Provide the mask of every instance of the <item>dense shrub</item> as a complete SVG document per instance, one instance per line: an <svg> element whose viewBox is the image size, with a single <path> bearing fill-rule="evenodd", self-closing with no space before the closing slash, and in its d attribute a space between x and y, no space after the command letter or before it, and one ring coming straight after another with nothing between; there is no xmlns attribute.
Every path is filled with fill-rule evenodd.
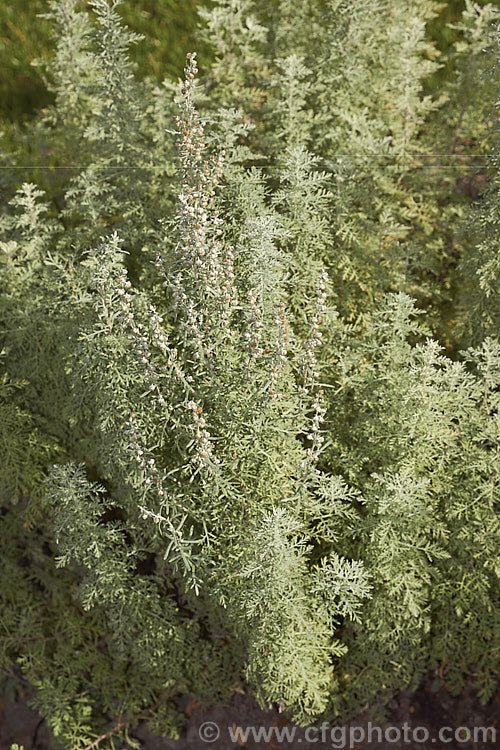
<svg viewBox="0 0 500 750"><path fill-rule="evenodd" d="M111 725L125 733L144 717L157 732L176 733L176 696L185 691L208 701L225 699L243 682L262 703L275 702L301 723L350 716L363 705L382 706L397 689L416 685L427 668L439 668L455 691L472 672L483 701L495 690L500 658L498 480L500 347L498 341L498 133L492 114L497 100L495 73L479 76L499 55L493 8L467 5L451 56L454 72L437 93L427 91L438 66L425 27L437 13L436 3L321 0L300 4L220 0L202 13L216 61L199 80L196 55L189 53L181 85L134 77L128 49L138 38L124 27L113 3L95 0L81 13L75 0L53 0L49 16L57 31L57 50L49 71L54 100L28 130L32 149L54 167L11 193L0 218L2 377L0 430L2 450L2 541L7 574L1 587L2 669L8 686L22 675L35 690L35 702L61 747L83 748ZM472 168L478 156L489 185L475 208L457 183L456 166Z"/></svg>

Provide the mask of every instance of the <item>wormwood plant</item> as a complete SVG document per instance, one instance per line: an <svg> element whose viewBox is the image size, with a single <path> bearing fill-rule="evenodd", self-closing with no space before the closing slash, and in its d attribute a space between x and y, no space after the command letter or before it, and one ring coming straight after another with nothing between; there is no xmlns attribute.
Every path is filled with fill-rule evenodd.
<svg viewBox="0 0 500 750"><path fill-rule="evenodd" d="M392 295L371 319L363 337L354 341L350 329L336 331L334 340L338 359L332 374L337 386L326 428L333 441L324 460L332 472L340 469L363 506L356 524L355 544L349 543L347 554L361 558L373 577L373 596L364 606L362 624L347 627L348 652L342 658L347 689L339 703L354 693L360 704L373 701L373 685L388 694L400 683L416 686L430 664L447 673L450 686L460 691L466 671L472 669L481 696L487 700L497 684L499 632L494 613L498 603L498 374L499 354L498 340L486 339L480 348L464 352L463 363L446 358L437 342L427 338L417 318L423 315L406 294Z"/></svg>
<svg viewBox="0 0 500 750"><path fill-rule="evenodd" d="M25 213L6 219L7 231L25 227L24 258L12 239L5 246L12 286L43 289L37 308L41 326L56 339L60 402L53 405L49 419L69 433L67 452L77 461L57 464L50 470L44 512L45 533L57 550L50 584L71 579L71 615L56 609L46 627L71 636L19 662L37 691L37 702L57 737L83 745L91 737L93 716L108 710L127 715L131 724L148 709L157 729L171 728L170 698L183 689L212 698L223 695L244 672L258 697L287 704L302 718L325 710L331 655L343 649L334 639L335 611L354 616L371 589L362 565L337 556L333 549L314 552L323 537L313 526L321 511L314 489L321 486L324 497L334 500L337 482L315 468L324 438L320 433L325 411L315 362L325 308L327 277L320 275L310 307L307 339L302 343L294 338L285 308L286 259L273 249L280 224L270 211L252 216L235 233L234 246L223 240L223 221L213 203L224 157L205 159L203 128L192 102L196 64L194 54L186 66L182 108L176 119L181 174L175 218L175 248L170 238L156 256L158 283L149 290L131 284L119 233L110 231L94 248L67 259L66 239L58 240L53 220L40 232L44 207L34 186L25 185L12 205ZM28 594L17 578L15 589L7 594L6 618L12 627L21 598ZM92 654L91 644L99 633L107 633L105 654ZM346 581L331 595L326 581L338 574ZM61 700L70 705L62 715L55 705ZM13 535L12 564L18 542ZM49 659L58 672L47 669Z"/></svg>
<svg viewBox="0 0 500 750"><path fill-rule="evenodd" d="M439 69L439 52L426 36L426 25L433 20L441 7L435 2L399 2L316 0L301 4L300 11L289 2L262 3L257 0L220 0L212 10L202 11L217 56L207 78L212 100L224 103L237 87L242 108L256 124L251 144L265 159L275 199L280 201L284 213L294 212L290 223L296 227L285 248L292 251L299 267L310 268L312 256L328 267L338 310L347 320L360 320L384 293L404 289L427 310L426 321L450 348L453 344L457 314L455 300L461 281L453 273L466 248L463 235L454 230L466 199L457 186L457 172L469 170L482 151L483 117L475 117L491 99L487 83L479 77L485 60L480 43L494 14L492 6L481 7L469 2L458 29L461 36L447 56L456 73L437 90L429 89L428 82Z"/></svg>
<svg viewBox="0 0 500 750"><path fill-rule="evenodd" d="M55 101L31 132L61 171L13 191L1 217L1 301L3 377L0 393L2 456L2 541L7 574L2 589L2 669L7 689L26 679L35 691L34 701L61 747L111 746L116 736L133 744L130 732L144 718L156 732L175 734L179 721L175 698L185 692L208 702L225 699L243 684L262 704L275 703L303 724L351 715L368 703L372 709L433 667L458 691L471 672L484 701L495 691L499 660L498 397L500 354L494 319L495 176L478 212L469 257L480 279L469 314L484 305L489 327L476 327L471 347L452 360L428 333L433 315L407 292L424 286L422 267L400 272L414 235L431 256L446 243L447 227L427 233L416 203L435 200L405 165L406 154L425 135L418 118L440 116L438 105L423 97L420 78L429 71L423 21L435 6L418 2L405 32L405 5L362 4L386 20L370 34L365 16L345 3L307 3L301 9L334 63L312 76L313 55L288 3L218 2L204 17L223 54L199 86L196 54L188 54L183 83L158 87L134 77L127 50L137 37L122 26L114 3L94 0L83 14L75 0L56 0L48 11L60 34L52 70ZM398 170L357 171L336 158L354 144L364 158L375 147L397 160ZM364 106L359 93L372 74L379 95ZM441 197L448 206L451 186L445 179ZM356 55L344 63L342 49Z"/></svg>

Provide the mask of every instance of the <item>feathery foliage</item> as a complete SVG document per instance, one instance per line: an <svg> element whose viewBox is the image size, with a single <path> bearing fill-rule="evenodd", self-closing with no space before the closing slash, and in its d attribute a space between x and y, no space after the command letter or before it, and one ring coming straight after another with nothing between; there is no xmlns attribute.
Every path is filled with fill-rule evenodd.
<svg viewBox="0 0 500 750"><path fill-rule="evenodd" d="M219 0L203 11L206 39L216 46L215 63L200 80L196 54L188 53L182 82L158 85L135 76L128 49L139 40L120 20L117 1L93 0L83 12L75 0L52 0L47 11L58 41L50 72L54 102L33 125L28 136L61 169L11 190L0 216L2 523L1 534L7 573L1 591L1 666L5 677L24 675L35 692L34 703L51 729L56 747L110 746L144 719L158 733L175 735L180 726L175 697L185 692L207 701L224 700L243 682L262 704L275 702L302 724L352 715L363 705L383 707L394 691L416 685L426 669L438 668L456 691L472 672L482 700L492 696L500 664L498 487L500 350L498 340L498 148L491 148L489 184L477 208L468 210L449 173L435 180L425 168L429 148L454 148L467 164L480 141L464 137L472 117L461 99L480 65L481 40L492 27L493 9L467 4L454 54L455 78L438 94L424 88L439 66L425 26L439 11L435 2L312 0L300 6L251 0ZM490 82L476 93L486 113ZM460 321L452 326L443 311L447 304ZM469 53L475 62L470 76L462 65ZM468 332L462 349L454 329ZM454 279L442 289L449 265Z"/></svg>

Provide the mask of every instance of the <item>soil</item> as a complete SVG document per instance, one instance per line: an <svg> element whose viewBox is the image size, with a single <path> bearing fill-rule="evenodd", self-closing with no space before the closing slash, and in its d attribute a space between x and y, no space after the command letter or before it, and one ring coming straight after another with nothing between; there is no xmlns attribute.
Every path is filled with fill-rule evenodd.
<svg viewBox="0 0 500 750"><path fill-rule="evenodd" d="M130 734L141 743L141 750L287 750L333 750L337 748L357 750L493 750L500 747L500 689L487 705L481 705L469 686L462 695L453 697L438 678L429 677L415 694L401 693L389 703L386 723L370 722L368 714L361 715L348 724L307 730L295 726L287 716L278 709L261 710L250 696L236 693L227 705L204 706L186 696L180 700L180 708L186 718L180 740L157 737L151 734L144 725L140 725ZM15 701L0 698L0 750L9 750L10 744L15 742L24 746L24 750L51 750L49 734L39 715L27 706L27 696L21 693ZM251 727L263 733L259 736L249 732L246 738L234 733ZM117 743L116 750L127 750Z"/></svg>

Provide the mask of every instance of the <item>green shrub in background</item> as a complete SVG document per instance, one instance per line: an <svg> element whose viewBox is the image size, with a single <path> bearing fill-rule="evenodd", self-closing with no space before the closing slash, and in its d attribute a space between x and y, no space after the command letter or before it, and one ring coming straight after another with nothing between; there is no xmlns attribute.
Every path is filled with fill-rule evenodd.
<svg viewBox="0 0 500 750"><path fill-rule="evenodd" d="M32 113L37 109L45 105L48 101L47 92L42 78L31 63L45 54L50 40L50 24L37 16L47 8L47 3L43 0L34 0L28 5L23 2L14 2L2 4L0 11L0 66L2 70L2 79L0 85L1 121L16 120L26 113Z"/></svg>
<svg viewBox="0 0 500 750"><path fill-rule="evenodd" d="M13 0L0 6L0 68L3 74L0 80L0 190L6 198L26 180L36 182L49 191L56 206L60 205L56 174L63 164L51 158L50 150L32 133L28 138L26 132L43 109L53 103L53 95L44 72L54 52L54 29L46 15L49 7L48 0L34 0L28 4L18 0ZM134 61L141 75L148 75L161 81L166 75L178 79L186 51L196 46L203 56L207 49L201 42L195 44L196 4L193 0L165 0L161 3L140 2L124 3L120 10L134 28L142 34L142 39L130 51L135 54ZM87 7L83 0L76 7L81 10ZM17 169L4 169L15 164Z"/></svg>
<svg viewBox="0 0 500 750"><path fill-rule="evenodd" d="M12 0L0 8L0 27L2 31L0 42L0 66L3 72L0 91L0 119L6 123L34 113L50 101L42 79L33 63L51 55L52 45L49 23L41 17L48 7L47 0L32 0L28 6L21 0ZM120 8L120 15L127 24L143 35L144 39L130 51L131 58L138 66L140 75L151 75L161 80L166 76L177 79L183 64L185 50L196 44L203 67L209 64L212 52L196 32L198 3L194 0L162 0L161 4L140 0L133 3L124 0ZM464 0L454 0L441 4L438 14L427 25L428 34L440 51L445 53L459 36L453 25L458 22L465 6ZM445 77L452 74L453 64L450 59L437 72L438 80L432 84L441 83ZM487 5L486 0L479 0L478 6ZM79 7L84 9L88 4L82 0ZM205 1L203 7L209 7L210 3Z"/></svg>
<svg viewBox="0 0 500 750"><path fill-rule="evenodd" d="M0 87L0 104L1 119L5 121L17 120L26 114L31 115L50 102L43 79L34 63L40 59L47 59L52 54L51 25L43 16L48 10L48 0L32 0L29 5L22 1L14 0L0 7L0 27L2 31L0 42L0 67L3 72ZM121 12L122 19L145 38L131 50L131 54L141 76L147 75L162 79L166 76L177 79L182 68L186 48L193 46L196 23L197 0L163 0L158 3L145 0L122 3ZM78 4L80 9L87 7L88 3L82 1Z"/></svg>
<svg viewBox="0 0 500 750"><path fill-rule="evenodd" d="M175 734L179 719L175 700L184 691L209 702L226 698L243 683L262 703L275 702L304 724L350 716L367 703L376 711L396 690L415 686L426 670L439 667L456 692L471 673L483 701L495 690L500 653L498 480L500 347L497 338L498 141L484 137L498 97L496 76L478 77L491 61L481 51L489 42L497 58L492 8L467 4L458 42L449 52L454 75L432 96L427 87L438 66L425 27L440 9L432 2L310 1L297 10L292 4L221 0L202 13L215 62L199 77L195 55L188 55L182 87L134 76L128 49L138 38L122 24L115 4L95 0L81 13L75 0L49 3L58 46L49 70L54 103L26 130L29 149L52 164L14 192L15 170L2 178L12 187L1 216L2 456L2 538L7 574L1 590L2 670L7 688L26 678L58 747L84 748L106 731L125 737L142 718L157 732ZM472 211L456 188L455 162L427 164L428 154L446 153L471 166L476 154L489 159L490 183L481 204ZM442 309L447 304L458 322L452 327ZM433 330L454 354L446 355Z"/></svg>

